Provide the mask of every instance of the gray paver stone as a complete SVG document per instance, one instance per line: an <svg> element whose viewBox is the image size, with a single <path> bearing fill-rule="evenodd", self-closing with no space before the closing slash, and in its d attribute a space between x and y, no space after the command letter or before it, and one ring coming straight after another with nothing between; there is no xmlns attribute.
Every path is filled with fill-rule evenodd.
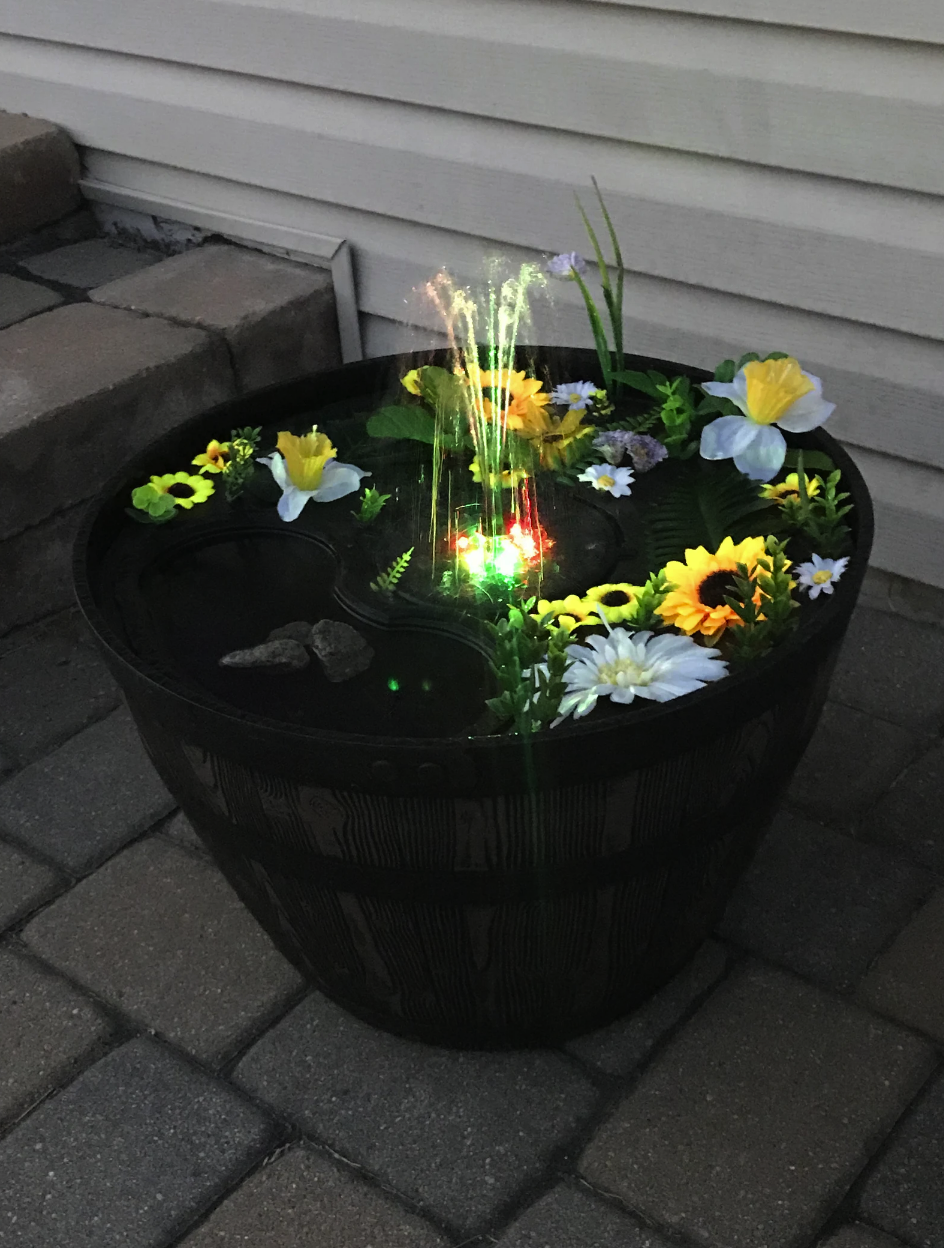
<svg viewBox="0 0 944 1248"><path fill-rule="evenodd" d="M354 1173L342 1169L324 1156L297 1147L249 1177L203 1224L183 1241L181 1248L291 1248L314 1248L313 1231L318 1248L446 1248L446 1242L427 1222L403 1209Z"/></svg>
<svg viewBox="0 0 944 1248"><path fill-rule="evenodd" d="M859 988L862 999L879 1010L944 1042L944 890L939 890L923 907L871 969Z"/></svg>
<svg viewBox="0 0 944 1248"><path fill-rule="evenodd" d="M70 1077L76 1069L90 1059L96 1049L110 1034L110 1025L93 1003L60 978L7 948L0 948L0 1113L0 1121L8 1120ZM4 1243L3 1224L0 1219L0 1244Z"/></svg>
<svg viewBox="0 0 944 1248"><path fill-rule="evenodd" d="M231 349L241 390L247 391L340 364L339 338L332 280L329 272L232 246L210 245L170 258L140 274L109 283L91 293L95 301L167 318L224 334Z"/></svg>
<svg viewBox="0 0 944 1248"><path fill-rule="evenodd" d="M152 837L122 852L40 914L24 929L23 940L47 960L147 1025L208 1061L219 1061L227 1051L242 1045L303 983L299 975L281 956L214 867L160 838Z"/></svg>
<svg viewBox="0 0 944 1248"><path fill-rule="evenodd" d="M770 968L748 966L721 985L664 1051L589 1144L580 1165L584 1176L603 1190L617 1194L633 1208L704 1243L726 1248L785 1248L816 1232L828 1210L866 1163L875 1138L888 1130L928 1073L934 1052L918 1039L800 981Z"/></svg>
<svg viewBox="0 0 944 1248"><path fill-rule="evenodd" d="M873 957L910 917L918 903L932 891L935 877L903 858L784 812L778 816L731 900L720 929L723 936L767 958L784 964L802 975L843 990L851 989L866 971Z"/></svg>
<svg viewBox="0 0 944 1248"><path fill-rule="evenodd" d="M62 129L46 121L4 112L0 116L0 184L4 189L0 205L0 243L15 239L68 213L79 204L79 161L74 145Z"/></svg>
<svg viewBox="0 0 944 1248"><path fill-rule="evenodd" d="M0 330L38 313L54 307L63 302L62 296L39 284L23 280L13 276L0 273Z"/></svg>
<svg viewBox="0 0 944 1248"><path fill-rule="evenodd" d="M120 700L118 688L101 659L83 639L84 629L71 611L60 617L49 626L30 630L0 655L0 740L23 761L30 761L117 706Z"/></svg>
<svg viewBox="0 0 944 1248"><path fill-rule="evenodd" d="M712 941L707 941L688 966L652 998L626 1017L606 1027L571 1041L565 1047L569 1052L611 1074L625 1074L641 1063L666 1032L676 1025L697 999L708 991L724 973L728 959L723 947Z"/></svg>
<svg viewBox="0 0 944 1248"><path fill-rule="evenodd" d="M97 237L36 255L21 261L21 267L41 278L79 289L87 290L141 271L159 262L162 257L158 254Z"/></svg>
<svg viewBox="0 0 944 1248"><path fill-rule="evenodd" d="M356 1020L318 994L300 1005L255 1045L237 1068L235 1078L337 1151L467 1233L543 1171L549 1156L591 1112L597 1099L593 1086L562 1058L547 1051L500 1053L462 1052L439 1049L394 1037Z"/></svg>
<svg viewBox="0 0 944 1248"><path fill-rule="evenodd" d="M585 1191L559 1185L520 1215L498 1238L495 1248L669 1248L665 1241L624 1214Z"/></svg>
<svg viewBox="0 0 944 1248"><path fill-rule="evenodd" d="M84 503L61 512L13 537L0 541L0 583L5 589L0 598L0 637L11 630L32 622L51 612L63 610L75 604L71 570L74 542L85 508ZM0 460L3 454L2 437L0 433Z"/></svg>
<svg viewBox="0 0 944 1248"><path fill-rule="evenodd" d="M5 1248L161 1248L264 1153L272 1137L268 1120L231 1088L205 1075L153 1041L140 1037L103 1058L56 1097L46 1102L0 1143L0 1243Z"/></svg>
<svg viewBox="0 0 944 1248"><path fill-rule="evenodd" d="M57 750L0 784L0 826L14 839L31 846L77 874L84 871L171 811L175 805L153 768L141 744L129 713L123 708L74 736Z"/></svg>
<svg viewBox="0 0 944 1248"><path fill-rule="evenodd" d="M944 1077L939 1076L928 1092L905 1118L890 1145L864 1186L860 1200L860 1212L867 1220L912 1245L922 1248L944 1248Z"/></svg>
<svg viewBox="0 0 944 1248"><path fill-rule="evenodd" d="M232 396L234 390L231 366L224 344L198 330L112 308L80 303L62 307L0 331L0 538L13 535L62 508L92 497L121 464L155 437L193 415Z"/></svg>
<svg viewBox="0 0 944 1248"><path fill-rule="evenodd" d="M821 1241L819 1248L901 1248L900 1241L891 1238L882 1232L861 1223L857 1223L841 1228L827 1239Z"/></svg>
<svg viewBox="0 0 944 1248"><path fill-rule="evenodd" d="M920 739L906 729L836 703L827 703L818 727L795 773L789 789L789 799L817 820L848 828L887 790L920 749Z"/></svg>
<svg viewBox="0 0 944 1248"><path fill-rule="evenodd" d="M175 842L192 850L205 854L208 853L206 847L182 811L178 811L162 830L163 834Z"/></svg>
<svg viewBox="0 0 944 1248"><path fill-rule="evenodd" d="M5 929L48 897L54 894L61 885L61 877L47 866L34 860L23 852L0 841L0 930Z"/></svg>
<svg viewBox="0 0 944 1248"><path fill-rule="evenodd" d="M861 834L869 839L903 849L918 861L939 873L944 872L944 745L938 745L903 772L888 793L869 814L862 824Z"/></svg>
<svg viewBox="0 0 944 1248"><path fill-rule="evenodd" d="M940 661L942 633L940 629L864 607L855 611L846 637L833 681L830 696L838 701L872 714L917 730L934 730L944 722L944 666Z"/></svg>

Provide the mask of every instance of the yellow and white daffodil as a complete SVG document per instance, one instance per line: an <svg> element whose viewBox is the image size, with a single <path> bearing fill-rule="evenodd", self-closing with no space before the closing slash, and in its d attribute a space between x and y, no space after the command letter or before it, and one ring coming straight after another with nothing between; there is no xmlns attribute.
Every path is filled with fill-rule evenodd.
<svg viewBox="0 0 944 1248"><path fill-rule="evenodd" d="M294 521L310 498L318 502L330 502L359 490L361 478L371 474L349 464L338 463L336 459L337 451L328 437L313 425L311 433L299 437L288 432L279 432L277 444L278 452L256 461L269 467L275 481L283 491L278 506L278 513L284 521Z"/></svg>
<svg viewBox="0 0 944 1248"><path fill-rule="evenodd" d="M807 432L822 425L836 407L823 399L821 379L803 371L795 357L782 359L750 362L740 370L731 383L713 382L702 383L702 388L707 394L732 400L744 415L724 415L707 425L702 432L700 449L702 457L711 460L732 458L738 470L755 480L768 481L782 468L786 451L786 442L780 429L795 433Z"/></svg>

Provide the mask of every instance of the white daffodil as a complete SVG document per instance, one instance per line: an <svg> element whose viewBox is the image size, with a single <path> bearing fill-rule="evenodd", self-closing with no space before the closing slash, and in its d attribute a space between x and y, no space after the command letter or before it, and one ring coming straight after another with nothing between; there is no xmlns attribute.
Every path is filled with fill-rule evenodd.
<svg viewBox="0 0 944 1248"><path fill-rule="evenodd" d="M712 460L733 458L736 467L752 479L768 481L780 470L786 454L786 442L780 429L795 433L807 432L822 425L835 408L835 404L823 401L821 379L802 371L798 361L792 357L778 360L751 361L742 368L731 383L712 382L702 383L702 390L713 396L731 399L744 415L723 416L708 424L702 432L700 449L702 457Z"/></svg>
<svg viewBox="0 0 944 1248"><path fill-rule="evenodd" d="M595 393L598 388L595 383L588 381L562 384L556 387L551 394L551 400L554 404L565 405L572 411L584 410L593 404Z"/></svg>
<svg viewBox="0 0 944 1248"><path fill-rule="evenodd" d="M572 713L575 719L585 716L593 709L599 697L610 697L613 702L628 704L638 697L664 702L694 691L727 675L727 663L720 658L720 652L697 644L691 637L674 635L654 635L647 631L632 633L620 627L609 629L609 636L590 636L584 644L571 644L566 649L571 663L564 675L565 691L560 704L560 714L553 727Z"/></svg>
<svg viewBox="0 0 944 1248"><path fill-rule="evenodd" d="M590 484L597 490L606 491L615 497L629 496L631 492L630 486L634 479L632 471L628 468L615 466L611 464L600 464L589 467L580 474L577 479Z"/></svg>
<svg viewBox="0 0 944 1248"><path fill-rule="evenodd" d="M267 457L258 458L258 463L268 466L282 493L278 506L279 516L286 521L295 521L310 498L320 502L333 501L359 490L361 478L371 474L352 465L335 462L336 451L328 437L313 426L312 433L299 437L287 432L280 432L277 443L278 451Z"/></svg>
<svg viewBox="0 0 944 1248"><path fill-rule="evenodd" d="M809 592L810 599L816 599L821 592L831 595L834 591L835 582L839 580L847 567L849 561L848 556L837 560L823 558L813 553L811 561L797 565L796 569L798 585Z"/></svg>

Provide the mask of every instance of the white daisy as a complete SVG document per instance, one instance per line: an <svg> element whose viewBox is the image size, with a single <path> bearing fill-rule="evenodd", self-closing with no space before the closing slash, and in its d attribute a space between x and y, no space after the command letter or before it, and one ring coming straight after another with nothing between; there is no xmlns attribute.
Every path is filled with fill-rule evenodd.
<svg viewBox="0 0 944 1248"><path fill-rule="evenodd" d="M720 651L699 645L691 637L676 635L654 635L647 631L633 633L615 626L606 637L593 635L583 644L570 644L566 650L571 663L564 675L565 689L555 726L572 713L575 719L585 716L593 709L599 697L610 697L613 702L628 704L638 697L663 702L694 691L727 675L727 663L720 658Z"/></svg>
<svg viewBox="0 0 944 1248"><path fill-rule="evenodd" d="M837 560L823 558L814 553L811 561L797 565L798 585L808 590L810 599L816 599L821 592L831 595L834 591L834 585L844 573L849 561L848 556Z"/></svg>
<svg viewBox="0 0 944 1248"><path fill-rule="evenodd" d="M552 391L551 400L554 404L565 405L572 411L584 410L592 404L597 387L594 382L584 381L563 384L558 386Z"/></svg>
<svg viewBox="0 0 944 1248"><path fill-rule="evenodd" d="M590 484L597 490L606 491L615 497L629 496L631 492L630 486L634 479L632 471L628 468L615 466L611 464L600 464L589 467L580 474L577 479Z"/></svg>
<svg viewBox="0 0 944 1248"><path fill-rule="evenodd" d="M702 432L700 450L702 457L711 460L732 458L738 470L755 480L770 481L783 465L787 444L780 429L799 434L820 427L836 407L823 399L821 379L803 371L795 358L748 362L730 383L708 382L701 385L708 395L730 399L744 414L723 416L709 423Z"/></svg>

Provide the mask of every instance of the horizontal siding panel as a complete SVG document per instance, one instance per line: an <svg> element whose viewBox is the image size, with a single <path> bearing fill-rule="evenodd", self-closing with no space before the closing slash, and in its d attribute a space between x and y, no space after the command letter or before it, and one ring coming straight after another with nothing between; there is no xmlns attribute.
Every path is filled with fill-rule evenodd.
<svg viewBox="0 0 944 1248"><path fill-rule="evenodd" d="M936 194L944 193L944 48L698 17L626 6L577 4L570 0L545 0L537 17L533 0L397 0L348 0L341 17L336 2L296 6L216 0L166 0L160 5L127 5L123 0L0 0L0 31L35 39L104 49L542 127ZM467 71L476 64L488 67L487 75Z"/></svg>
<svg viewBox="0 0 944 1248"><path fill-rule="evenodd" d="M629 349L705 367L749 349L791 351L823 379L828 394L840 406L830 425L846 442L944 468L944 344L679 283L632 274L626 287L627 339ZM477 280L483 270L483 256L503 252L511 265L537 258L534 251L498 246L494 241L366 213L103 153L87 152L88 173L106 183L175 203L187 203L309 232L348 237L355 251L359 302L362 313L435 331L439 324L433 308L411 292L444 265L462 282ZM574 286L554 283L536 310L531 340L592 345L582 304Z"/></svg>
<svg viewBox="0 0 944 1248"><path fill-rule="evenodd" d="M502 244L550 251L583 246L571 188L598 176L624 243L628 266L641 273L930 337L944 337L944 200L696 158L412 107L94 52L0 39L0 107L38 113L63 123L82 144L426 225L498 240Z"/></svg>
<svg viewBox="0 0 944 1248"><path fill-rule="evenodd" d="M641 7L649 9L815 29L848 32L900 40L944 43L944 9L938 0L858 0L790 0L789 6L782 0L643 0L599 0L617 6L631 8Z"/></svg>

